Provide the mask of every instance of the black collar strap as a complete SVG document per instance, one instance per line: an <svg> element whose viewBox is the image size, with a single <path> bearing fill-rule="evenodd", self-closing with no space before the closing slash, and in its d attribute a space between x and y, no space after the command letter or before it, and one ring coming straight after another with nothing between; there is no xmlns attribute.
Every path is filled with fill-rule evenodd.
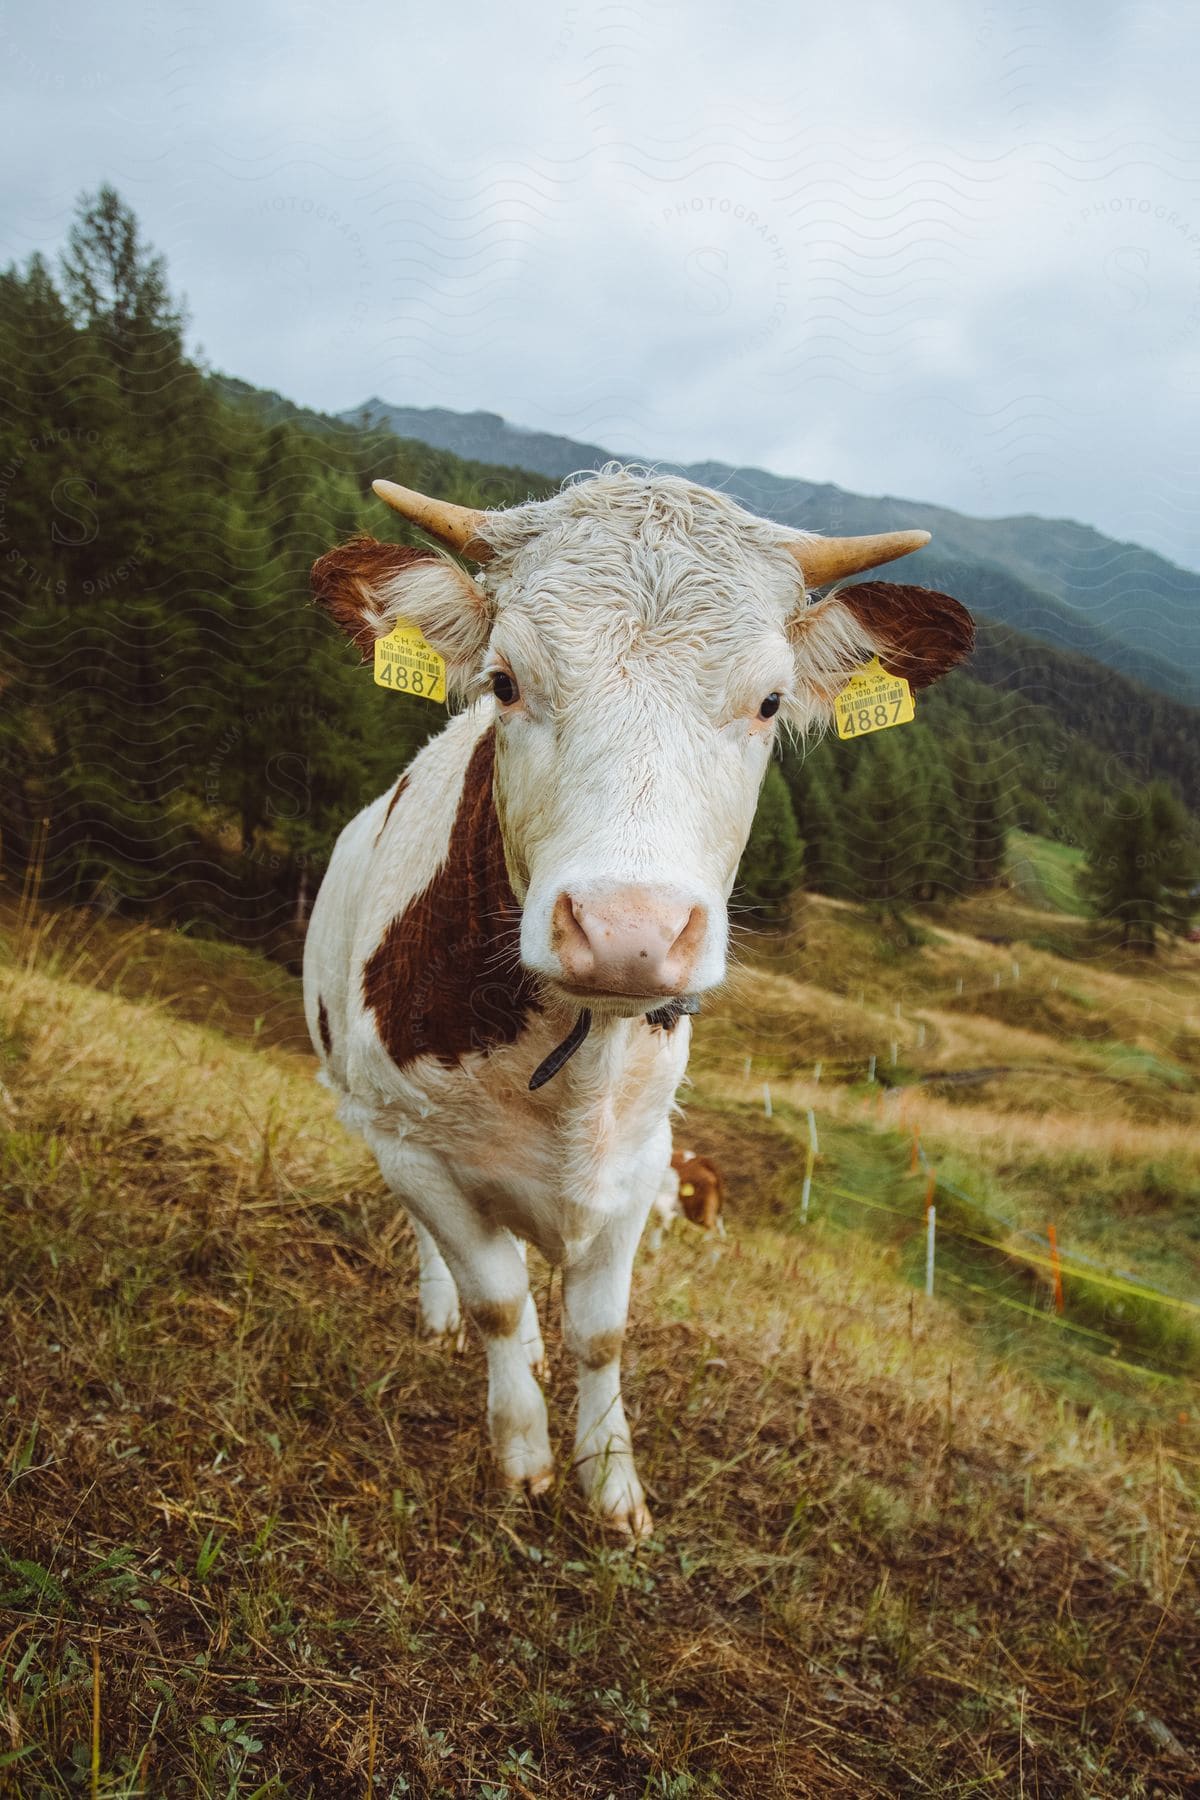
<svg viewBox="0 0 1200 1800"><path fill-rule="evenodd" d="M529 1081L529 1090L534 1091L546 1084L553 1076L557 1074L585 1040L591 1027L592 1015L589 1009L584 1008L568 1036L547 1056L534 1072Z"/></svg>
<svg viewBox="0 0 1200 1800"><path fill-rule="evenodd" d="M592 1027L592 1012L585 1008L581 1012L570 1033L543 1061L534 1072L529 1081L529 1091L535 1091L543 1086L557 1074L583 1043ZM698 996L689 995L671 999L662 1006L645 1015L646 1021L652 1028L672 1032L681 1016L697 1014L701 1009Z"/></svg>

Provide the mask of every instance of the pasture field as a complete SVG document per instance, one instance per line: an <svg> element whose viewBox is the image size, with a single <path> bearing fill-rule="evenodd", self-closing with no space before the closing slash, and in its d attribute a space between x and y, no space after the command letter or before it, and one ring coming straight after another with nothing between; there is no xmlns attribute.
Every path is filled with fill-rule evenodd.
<svg viewBox="0 0 1200 1800"><path fill-rule="evenodd" d="M1079 914L1085 911L1077 886L1077 877L1084 867L1084 853L1077 847L1018 830L1009 832L1008 859L1009 877L1017 893L1028 902L1072 914Z"/></svg>
<svg viewBox="0 0 1200 1800"><path fill-rule="evenodd" d="M483 1358L418 1339L412 1242L365 1152L338 1128L305 1048L296 982L258 958L162 931L7 913L0 976L0 1793L25 1796L477 1796L482 1800L913 1795L1184 1796L1200 1791L1200 1312L1200 946L1175 946L1153 963L1094 958L1083 920L1032 906L1022 885L897 925L827 901L805 905L789 937L742 936L739 973L699 1023L682 1140L719 1155L730 1185L725 1241L682 1227L637 1265L625 1392L657 1531L636 1553L610 1541L588 1520L569 1476L532 1506L496 1491L482 1435ZM560 1345L558 1282L540 1271L553 1435L566 1448L573 1379ZM931 1178L940 1228L933 1300L924 1295L924 1205ZM1044 1232L1053 1223L1065 1262L1063 1314L1056 1314ZM807 1218L800 1200L810 1109L821 1141Z"/></svg>

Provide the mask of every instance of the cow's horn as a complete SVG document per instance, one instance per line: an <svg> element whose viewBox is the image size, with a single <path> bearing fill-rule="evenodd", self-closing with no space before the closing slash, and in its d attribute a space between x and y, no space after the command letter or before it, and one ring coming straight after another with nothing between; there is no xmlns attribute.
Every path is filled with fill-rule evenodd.
<svg viewBox="0 0 1200 1800"><path fill-rule="evenodd" d="M807 588L822 586L836 579L876 567L919 549L930 541L930 533L921 529L851 537L814 537L804 541L787 541L785 546L798 562Z"/></svg>
<svg viewBox="0 0 1200 1800"><path fill-rule="evenodd" d="M386 480L375 480L372 485L377 496L411 522L455 551L481 563L491 560L493 551L480 535L485 516L482 512L446 501L429 497Z"/></svg>

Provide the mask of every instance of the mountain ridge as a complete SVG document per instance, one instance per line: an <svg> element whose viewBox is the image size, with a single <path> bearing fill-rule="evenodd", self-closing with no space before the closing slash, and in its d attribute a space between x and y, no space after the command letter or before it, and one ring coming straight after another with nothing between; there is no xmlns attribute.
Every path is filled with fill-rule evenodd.
<svg viewBox="0 0 1200 1800"><path fill-rule="evenodd" d="M1200 702L1200 577L1138 544L1109 538L1092 525L1024 513L984 519L935 503L891 495L865 496L836 485L708 459L684 465L663 460L651 465L728 493L752 510L793 528L853 534L919 525L932 531L934 542L910 568L930 585L948 568L977 567L985 572L989 611L1001 621L1061 649L1086 655L1189 705ZM515 425L493 412L398 406L375 397L337 416L339 423L374 425L476 462L519 468L557 480L611 460L640 462L585 441Z"/></svg>

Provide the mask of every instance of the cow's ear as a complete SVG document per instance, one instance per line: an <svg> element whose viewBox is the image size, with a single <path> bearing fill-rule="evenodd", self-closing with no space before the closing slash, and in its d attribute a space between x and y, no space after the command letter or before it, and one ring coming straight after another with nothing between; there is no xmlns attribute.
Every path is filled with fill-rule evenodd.
<svg viewBox="0 0 1200 1800"><path fill-rule="evenodd" d="M876 655L887 670L904 677L915 690L936 681L969 656L974 643L974 626L969 612L952 596L915 586L870 581L844 587L801 609L791 620L790 631L797 655L797 672L801 691L815 692L818 700L828 705L855 669Z"/></svg>
<svg viewBox="0 0 1200 1800"><path fill-rule="evenodd" d="M446 661L448 684L458 689L478 671L490 632L490 610L484 592L448 557L363 536L354 539L323 555L312 568L311 583L315 599L356 644L365 660L372 658L375 639L387 634L399 619L413 623Z"/></svg>

